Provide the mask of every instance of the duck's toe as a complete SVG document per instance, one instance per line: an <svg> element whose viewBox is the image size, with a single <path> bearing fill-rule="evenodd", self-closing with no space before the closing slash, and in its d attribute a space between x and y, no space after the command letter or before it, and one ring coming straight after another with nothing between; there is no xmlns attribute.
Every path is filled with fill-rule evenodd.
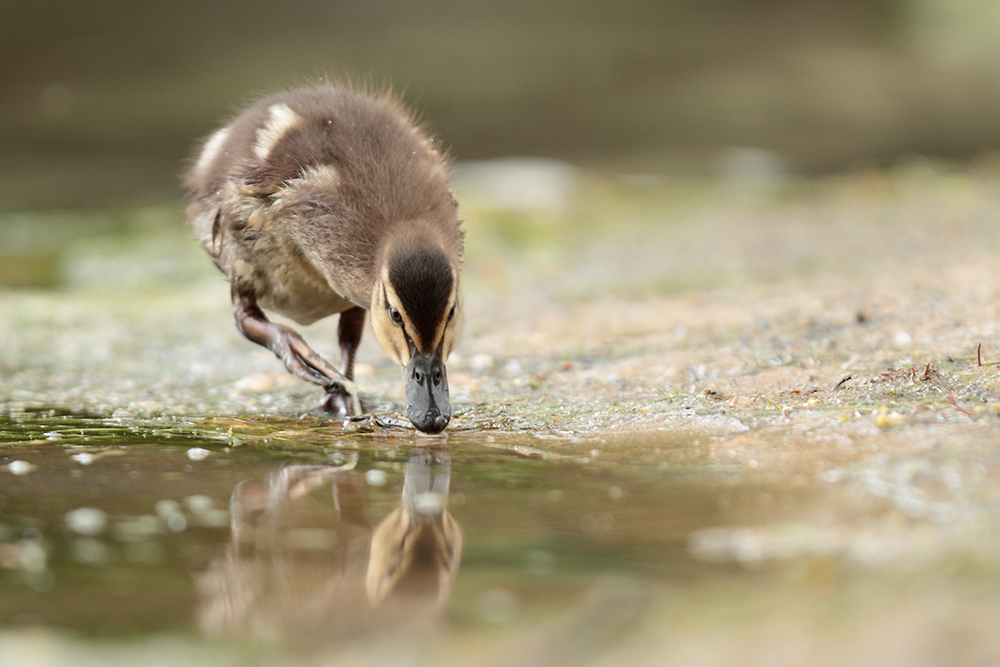
<svg viewBox="0 0 1000 667"><path fill-rule="evenodd" d="M349 417L363 414L365 410L356 391L351 393L339 386L332 386L327 389L327 394L322 403L321 409L330 414L336 417Z"/></svg>

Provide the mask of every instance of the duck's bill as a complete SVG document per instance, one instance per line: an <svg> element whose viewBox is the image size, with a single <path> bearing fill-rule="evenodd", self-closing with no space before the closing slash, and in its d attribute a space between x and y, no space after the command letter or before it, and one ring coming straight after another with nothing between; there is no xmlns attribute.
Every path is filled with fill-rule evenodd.
<svg viewBox="0 0 1000 667"><path fill-rule="evenodd" d="M427 433L440 433L450 421L451 409L446 371L440 348L429 357L425 357L417 350L413 350L409 361L404 370L405 394L408 417L416 428Z"/></svg>

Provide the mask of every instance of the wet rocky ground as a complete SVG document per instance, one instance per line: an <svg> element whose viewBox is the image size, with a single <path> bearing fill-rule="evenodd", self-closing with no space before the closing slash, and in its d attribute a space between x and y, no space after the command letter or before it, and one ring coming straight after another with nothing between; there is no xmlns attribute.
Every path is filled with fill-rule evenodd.
<svg viewBox="0 0 1000 667"><path fill-rule="evenodd" d="M739 178L727 183L600 176L542 162L467 171L461 204L467 227L465 336L448 366L456 415L444 439L416 435L402 420L400 373L367 335L356 376L372 418L343 423L316 411L320 396L285 372L272 354L241 339L231 322L227 286L182 226L179 204L132 206L114 210L3 214L0 314L0 652L53 665L161 660L161 664L323 664L334 659L351 664L988 664L1000 660L1000 374L1000 169L988 161L961 169L921 162L821 179ZM241 570L234 491L245 480L263 480L288 516L304 497L362 498L352 520L337 499L320 535L360 535L370 564L396 505L409 517L430 500L448 545L464 544L457 571L439 570L439 599L409 616L438 619L418 631L383 632L377 642L338 642L288 654L288 622L255 616L260 655L206 630L206 610L267 598L232 583L276 576L272 568ZM333 619L328 606L304 595L280 598L288 616ZM318 351L336 359L336 321L299 329ZM204 594L209 572L239 592L227 604ZM445 479L450 469L451 489L411 492L422 478ZM329 575L299 568L295 581L331 581ZM360 587L346 598L367 609Z"/></svg>

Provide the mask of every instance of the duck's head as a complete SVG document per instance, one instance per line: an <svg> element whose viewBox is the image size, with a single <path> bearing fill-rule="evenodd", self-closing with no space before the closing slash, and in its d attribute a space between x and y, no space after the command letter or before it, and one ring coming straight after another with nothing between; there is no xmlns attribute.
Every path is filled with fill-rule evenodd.
<svg viewBox="0 0 1000 667"><path fill-rule="evenodd" d="M404 368L405 396L408 416L416 428L427 433L439 433L446 427L452 416L445 361L460 338L462 327L462 303L459 291L460 259L447 251L443 245L423 236L412 236L391 244L382 255L370 307L372 325L376 338L384 350Z"/></svg>

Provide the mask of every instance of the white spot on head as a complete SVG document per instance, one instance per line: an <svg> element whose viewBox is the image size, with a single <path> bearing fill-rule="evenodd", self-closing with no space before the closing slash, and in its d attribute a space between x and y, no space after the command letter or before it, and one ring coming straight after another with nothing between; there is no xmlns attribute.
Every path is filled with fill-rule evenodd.
<svg viewBox="0 0 1000 667"><path fill-rule="evenodd" d="M254 153L261 161L266 160L271 151L287 132L298 124L300 118L287 104L279 103L269 107L269 117L263 126L256 131L256 143L254 147Z"/></svg>
<svg viewBox="0 0 1000 667"><path fill-rule="evenodd" d="M198 159L194 169L194 173L198 178L202 177L214 161L228 136L230 128L226 127L219 130L206 142Z"/></svg>

